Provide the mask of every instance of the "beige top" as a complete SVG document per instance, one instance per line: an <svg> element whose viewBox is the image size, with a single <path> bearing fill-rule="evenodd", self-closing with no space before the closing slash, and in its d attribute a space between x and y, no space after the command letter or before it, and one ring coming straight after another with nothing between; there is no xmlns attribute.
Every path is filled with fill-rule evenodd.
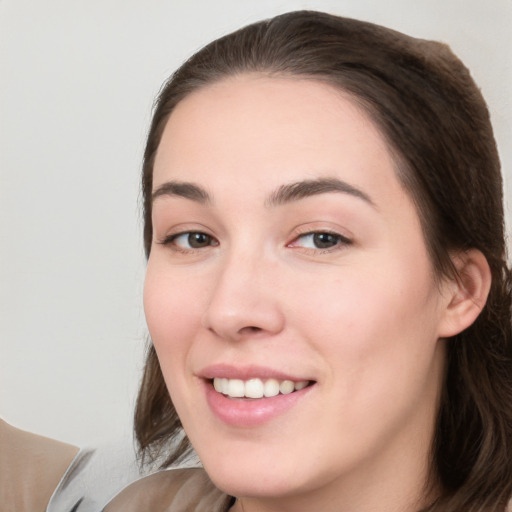
<svg viewBox="0 0 512 512"><path fill-rule="evenodd" d="M128 486L109 503L103 512L227 512L233 503L233 499L215 487L203 469L199 468L186 468L164 470L141 479Z"/></svg>
<svg viewBox="0 0 512 512"><path fill-rule="evenodd" d="M141 479L130 485L117 495L102 512L229 512L230 508L234 503L234 498L227 495L214 486L204 470L199 468L184 468L164 470ZM512 512L512 501L507 508L506 512Z"/></svg>
<svg viewBox="0 0 512 512"><path fill-rule="evenodd" d="M17 429L0 419L0 500L2 512L45 512L50 498L72 460L78 452L78 448L58 441Z"/></svg>

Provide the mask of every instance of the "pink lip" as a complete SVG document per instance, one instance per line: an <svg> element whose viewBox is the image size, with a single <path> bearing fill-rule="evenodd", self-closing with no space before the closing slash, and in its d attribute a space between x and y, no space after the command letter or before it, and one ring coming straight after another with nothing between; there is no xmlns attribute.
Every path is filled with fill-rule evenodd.
<svg viewBox="0 0 512 512"><path fill-rule="evenodd" d="M295 382L308 379L289 376L264 367L254 367L237 368L227 365L215 365L202 370L201 375L208 405L215 416L223 422L231 426L242 428L254 427L265 424L282 415L306 398L315 386L313 385L289 394L280 394L273 397L257 399L233 399L215 391L211 380L215 377L247 380L256 377L264 379L273 378L279 380L291 380Z"/></svg>
<svg viewBox="0 0 512 512"><path fill-rule="evenodd" d="M216 365L211 365L198 372L199 376L205 379L212 379L216 377L223 378L247 380L251 378L255 378L268 379L273 378L277 380L291 380L295 382L306 380L314 380L305 376L294 376L266 367L255 365L241 366L236 366L225 364L214 364Z"/></svg>

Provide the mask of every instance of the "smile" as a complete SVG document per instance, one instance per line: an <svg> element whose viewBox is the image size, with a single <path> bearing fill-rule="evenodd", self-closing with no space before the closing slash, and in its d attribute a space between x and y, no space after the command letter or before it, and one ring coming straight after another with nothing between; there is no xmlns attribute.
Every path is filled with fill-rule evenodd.
<svg viewBox="0 0 512 512"><path fill-rule="evenodd" d="M303 380L295 382L291 380L279 380L271 378L265 380L258 378L252 378L248 380L221 378L216 377L213 380L213 386L216 391L231 398L248 398L253 399L268 398L276 396L280 394L286 395L303 389L309 385L311 381Z"/></svg>

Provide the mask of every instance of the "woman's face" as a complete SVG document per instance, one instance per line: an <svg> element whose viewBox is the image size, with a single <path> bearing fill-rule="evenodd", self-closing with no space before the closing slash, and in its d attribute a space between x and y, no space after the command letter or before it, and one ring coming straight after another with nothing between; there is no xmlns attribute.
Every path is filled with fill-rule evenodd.
<svg viewBox="0 0 512 512"><path fill-rule="evenodd" d="M246 75L205 87L180 102L167 123L155 160L152 216L154 235L146 276L144 299L147 322L171 397L186 431L209 474L219 487L234 495L265 499L345 492L353 500L368 498L355 490L373 482L392 498L395 485L424 482L443 370L443 333L447 300L434 279L416 209L395 175L393 161L384 141L368 117L351 101L329 86L314 81Z"/></svg>

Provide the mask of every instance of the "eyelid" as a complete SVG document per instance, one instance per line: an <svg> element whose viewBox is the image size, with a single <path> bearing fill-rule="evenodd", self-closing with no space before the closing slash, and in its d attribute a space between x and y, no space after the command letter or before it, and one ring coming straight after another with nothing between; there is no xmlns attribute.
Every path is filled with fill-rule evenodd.
<svg viewBox="0 0 512 512"><path fill-rule="evenodd" d="M192 224L194 225L186 224L181 224L174 227L166 232L163 236L154 238L155 243L166 247L176 253L189 254L202 252L206 249L220 245L217 239L208 228L202 225ZM193 234L202 234L210 238L214 243L212 243L203 247L195 247L185 248L173 242L177 239L182 236Z"/></svg>
<svg viewBox="0 0 512 512"><path fill-rule="evenodd" d="M304 236L309 234L322 233L327 233L339 236L348 242L354 242L354 235L348 230L339 225L334 225L330 222L315 221L317 222L310 222L299 225L293 231L291 236L295 237Z"/></svg>
<svg viewBox="0 0 512 512"><path fill-rule="evenodd" d="M194 229L190 230L186 230L173 233L167 235L162 239L158 241L158 243L165 244L170 243L178 238L182 236L193 234L199 234L204 235L211 239L216 241L214 236L204 231ZM218 241L217 243L216 245L218 245Z"/></svg>
<svg viewBox="0 0 512 512"><path fill-rule="evenodd" d="M293 235L293 238L291 242L287 243L287 247L292 248L313 254L324 253L330 253L344 249L348 246L353 245L354 241L352 237L339 231L341 230L323 226L314 227L308 224L307 226L299 226ZM312 236L316 234L328 234L339 238L339 243L331 247L325 248L304 247L296 244L297 241L308 236Z"/></svg>
<svg viewBox="0 0 512 512"><path fill-rule="evenodd" d="M160 226L153 220L153 227L154 239L156 243L164 243L174 237L188 233L203 233L212 237L216 238L210 229L206 225L199 222L179 222L175 223L170 221L166 222L163 218L165 225L163 222Z"/></svg>

